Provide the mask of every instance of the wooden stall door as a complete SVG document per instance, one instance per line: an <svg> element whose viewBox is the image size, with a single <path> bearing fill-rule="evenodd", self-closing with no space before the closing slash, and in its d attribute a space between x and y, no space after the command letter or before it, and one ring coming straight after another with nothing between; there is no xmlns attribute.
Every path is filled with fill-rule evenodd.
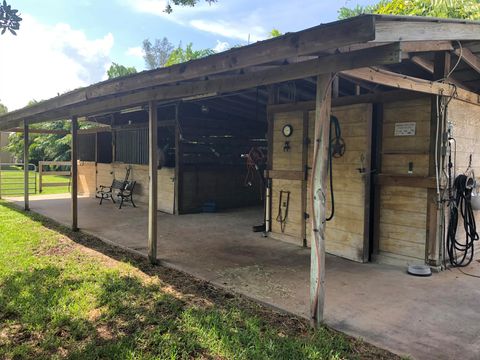
<svg viewBox="0 0 480 360"><path fill-rule="evenodd" d="M401 185L402 178L421 179L429 175L429 161L431 105L429 96L416 99L383 104L383 126L380 177L386 180L378 186L380 211L378 229L378 248L379 252L374 259L379 262L400 265L415 263L423 263L425 259L427 226L427 202L428 189L422 185L412 186ZM395 132L395 128L406 124L415 124L413 135L401 135Z"/></svg>
<svg viewBox="0 0 480 360"><path fill-rule="evenodd" d="M345 153L342 157L333 159L333 181L335 205L335 211L333 219L327 222L325 236L326 252L352 260L360 262L367 262L369 257L369 224L368 220L369 182L371 176L370 161L372 108L372 104L357 104L353 105L332 108L332 114L339 120L342 136L346 144ZM310 111L309 116L309 125L308 130L309 134L314 134L314 127L315 111ZM327 218L331 211L331 200L330 183L328 178L327 195ZM309 245L312 238L310 216L307 221L307 244ZM313 160L313 141L308 148L308 163L311 164ZM309 208L308 212L310 215L310 190L308 186L306 203Z"/></svg>

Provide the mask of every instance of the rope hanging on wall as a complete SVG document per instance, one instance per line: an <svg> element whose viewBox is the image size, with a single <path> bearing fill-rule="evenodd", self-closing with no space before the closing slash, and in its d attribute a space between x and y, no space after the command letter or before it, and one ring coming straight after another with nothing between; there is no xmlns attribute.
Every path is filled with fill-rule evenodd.
<svg viewBox="0 0 480 360"><path fill-rule="evenodd" d="M329 142L329 146L328 161L330 186L331 206L331 211L330 216L326 217L326 221L329 221L333 219L335 211L335 206L333 184L333 167L332 163L333 158L340 158L345 154L346 146L345 142L341 134L341 130L338 118L331 116L330 119ZM332 130L334 130L335 134L332 134Z"/></svg>
<svg viewBox="0 0 480 360"><path fill-rule="evenodd" d="M276 219L280 224L280 226L282 233L284 233L287 219L288 217L289 204L290 196L290 191L288 191L280 190L278 208L278 213ZM284 195L286 195L286 199L284 202Z"/></svg>
<svg viewBox="0 0 480 360"><path fill-rule="evenodd" d="M467 169L467 173L456 177L453 184L453 195L450 204L450 218L448 227L446 248L449 258L450 264L455 267L463 267L467 266L472 262L474 255L474 242L480 239L476 229L476 224L474 214L471 203L472 191L475 186L475 181L472 173L470 174ZM463 220L463 225L465 232L465 238L464 242L457 240L456 236L459 218L459 210Z"/></svg>

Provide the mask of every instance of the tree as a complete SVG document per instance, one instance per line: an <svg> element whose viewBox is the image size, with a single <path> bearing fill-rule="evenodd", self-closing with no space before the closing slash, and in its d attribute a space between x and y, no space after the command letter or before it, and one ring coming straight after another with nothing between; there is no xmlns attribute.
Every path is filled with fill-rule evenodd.
<svg viewBox="0 0 480 360"><path fill-rule="evenodd" d="M269 33L269 38L273 38L284 35L278 30L279 29L273 28Z"/></svg>
<svg viewBox="0 0 480 360"><path fill-rule="evenodd" d="M9 30L10 34L17 35L16 31L20 29L20 22L22 19L18 14L17 16L18 10L16 9L12 9L11 6L6 3L6 0L3 0L3 2L0 6L0 23L1 35L5 34L6 30Z"/></svg>
<svg viewBox="0 0 480 360"><path fill-rule="evenodd" d="M8 109L4 104L0 103L0 115L3 114L7 113L8 111Z"/></svg>
<svg viewBox="0 0 480 360"><path fill-rule="evenodd" d="M187 44L186 48L183 49L181 42L176 49L172 51L168 59L165 64L165 66L169 66L204 57L211 55L215 53L213 49L207 49L193 50L193 44L191 43Z"/></svg>
<svg viewBox="0 0 480 360"><path fill-rule="evenodd" d="M39 161L69 161L71 157L71 135L53 134L40 134L30 133L29 161L37 166ZM9 136L9 143L4 149L18 159L23 159L23 133L11 133ZM60 121L54 121L31 125L31 129L62 130L70 133L71 125L69 120L62 120ZM87 128L92 125L81 122L80 128ZM31 100L27 106L35 105L37 100Z"/></svg>
<svg viewBox="0 0 480 360"><path fill-rule="evenodd" d="M173 7L171 5L172 3L177 6L188 6L193 7L198 4L201 0L169 0L165 9L166 14L167 13L171 13L173 11ZM205 0L207 3L211 4L217 1L218 0Z"/></svg>
<svg viewBox="0 0 480 360"><path fill-rule="evenodd" d="M177 64L191 60L200 58L216 53L211 49L206 49L194 50L192 42L188 44L184 50L181 41L176 49L165 36L162 40L156 38L153 45L148 38L143 41L144 58L147 68L152 69Z"/></svg>
<svg viewBox="0 0 480 360"><path fill-rule="evenodd" d="M381 0L378 4L371 6L363 7L358 5L352 9L342 7L339 11L339 18L342 19L366 13L400 15L423 16L427 16L443 18L457 18L475 20L480 19L480 0Z"/></svg>
<svg viewBox="0 0 480 360"><path fill-rule="evenodd" d="M137 73L137 71L135 67L126 67L117 63L113 62L110 67L107 71L108 78L111 79L118 77L120 77L132 74Z"/></svg>
<svg viewBox="0 0 480 360"><path fill-rule="evenodd" d="M156 38L153 45L148 38L143 41L144 60L148 69L153 69L163 67L169 58L174 48L173 43L172 45L165 36L162 40Z"/></svg>
<svg viewBox="0 0 480 360"><path fill-rule="evenodd" d="M66 161L70 160L71 152L70 148L71 140L71 135L49 134L38 134L32 133L30 136L29 161L37 165L39 161L45 160L54 161ZM18 159L23 159L23 133L12 133L9 137L9 143L4 149ZM61 130L70 131L70 125L69 121L56 121L41 124L41 129L56 130ZM39 126L32 125L31 128L40 128Z"/></svg>

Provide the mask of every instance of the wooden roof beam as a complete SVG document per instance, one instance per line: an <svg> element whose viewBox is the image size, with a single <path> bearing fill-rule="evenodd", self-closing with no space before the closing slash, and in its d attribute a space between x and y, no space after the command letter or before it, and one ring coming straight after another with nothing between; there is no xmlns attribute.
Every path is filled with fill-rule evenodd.
<svg viewBox="0 0 480 360"><path fill-rule="evenodd" d="M480 23L469 21L462 21L434 19L428 19L420 17L398 17L375 15L375 38L374 42L391 42L400 41L404 42L413 41L426 41L427 38L430 41L454 41L479 40L480 35Z"/></svg>
<svg viewBox="0 0 480 360"><path fill-rule="evenodd" d="M454 53L458 56L475 71L480 74L480 58L473 53L468 49L468 48L464 47L463 48L459 48L455 49Z"/></svg>
<svg viewBox="0 0 480 360"><path fill-rule="evenodd" d="M70 132L65 130L49 129L40 129L30 128L28 133L35 134L47 134L66 135L70 133ZM24 129L19 127L15 127L7 130L3 130L1 131L10 132L23 133Z"/></svg>
<svg viewBox="0 0 480 360"><path fill-rule="evenodd" d="M73 114L84 115L91 115L142 104L152 99L159 101L187 98L193 96L212 93L224 93L237 91L264 85L274 84L287 81L309 77L319 73L330 73L365 66L397 63L401 62L401 52L398 43L362 50L353 53L329 55L318 59L287 65L278 68L236 76L235 80L230 77L226 79L217 79L201 81L173 86L163 86L156 88L118 96L111 98L88 102L77 105L65 107L58 110L45 112L28 118L29 121L38 122L71 117ZM8 123L9 118L5 116L0 119L0 127L12 125ZM14 117L12 122L22 120Z"/></svg>
<svg viewBox="0 0 480 360"><path fill-rule="evenodd" d="M408 59L411 53L431 52L444 51L453 51L454 47L451 41L402 41L400 44L401 50L405 59ZM372 48L389 44L393 42L369 42L367 43L356 44L330 49L322 53L318 53L318 55L332 54L339 53L343 53L355 51Z"/></svg>
<svg viewBox="0 0 480 360"><path fill-rule="evenodd" d="M423 69L431 74L435 73L434 72L434 65L433 61L429 60L417 55L418 56L411 56L410 61ZM450 76L448 80L451 83L458 87L465 89L469 88L461 82L454 78L454 77Z"/></svg>
<svg viewBox="0 0 480 360"><path fill-rule="evenodd" d="M464 89L461 89L451 84L431 81L404 75L389 71L373 67L369 68L362 68L351 70L342 71L343 74L362 80L394 88L401 89L430 94L448 96L452 96L457 99L477 105L480 105L480 95L477 94Z"/></svg>
<svg viewBox="0 0 480 360"><path fill-rule="evenodd" d="M8 113L1 118L7 121L15 117L19 119L68 105L80 103L87 100L110 95L186 80L266 63L287 58L310 54L335 47L374 40L375 36L374 20L372 16L364 16L322 25L298 32L288 34L246 46L240 47L199 59L180 64L110 80L64 94L49 100L40 102L32 106Z"/></svg>

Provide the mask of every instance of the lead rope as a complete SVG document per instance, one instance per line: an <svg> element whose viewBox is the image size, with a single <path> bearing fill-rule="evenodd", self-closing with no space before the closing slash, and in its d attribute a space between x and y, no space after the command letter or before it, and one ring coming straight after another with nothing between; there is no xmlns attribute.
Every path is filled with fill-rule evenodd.
<svg viewBox="0 0 480 360"><path fill-rule="evenodd" d="M286 224L286 221L288 217L289 203L290 195L290 191L288 191L280 190L279 202L278 209L278 213L276 219L280 224L280 226L282 233L284 233ZM285 212L282 211L283 197L284 194L288 195L287 196L285 204Z"/></svg>
<svg viewBox="0 0 480 360"><path fill-rule="evenodd" d="M335 212L334 187L333 189L333 158L338 158L343 156L345 152L345 143L342 137L341 132L339 121L335 116L331 116L330 119L329 142L329 147L328 160L330 188L331 204L331 211L330 216L326 217L326 221L329 221L333 219ZM332 132L332 126L335 131L335 136L333 139Z"/></svg>

